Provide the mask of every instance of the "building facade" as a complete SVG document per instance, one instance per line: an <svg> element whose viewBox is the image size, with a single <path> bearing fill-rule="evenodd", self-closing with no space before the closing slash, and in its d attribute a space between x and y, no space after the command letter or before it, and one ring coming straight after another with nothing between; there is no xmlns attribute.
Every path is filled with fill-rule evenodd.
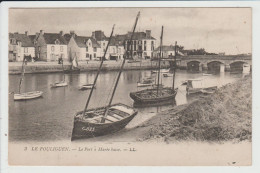
<svg viewBox="0 0 260 173"><path fill-rule="evenodd" d="M174 56L175 56L175 46L172 45L168 46L164 45L161 50L162 52L162 58L170 58ZM160 46L156 48L153 52L153 58L159 58L160 56Z"/></svg>
<svg viewBox="0 0 260 173"><path fill-rule="evenodd" d="M148 59L153 58L153 52L156 46L156 40L155 38L151 36L151 30L146 30L146 32L135 32L133 36L132 43L131 45L130 41L131 37L131 32L128 32L127 36L126 34L125 48L127 52L127 56L131 59L131 58L136 59L134 58L144 59Z"/></svg>
<svg viewBox="0 0 260 173"><path fill-rule="evenodd" d="M35 57L35 48L33 42L28 35L28 33L26 30L25 34L13 33L9 33L9 43L8 48L9 46L9 51L8 55L9 57L9 61L23 61L24 57L36 58Z"/></svg>
<svg viewBox="0 0 260 173"><path fill-rule="evenodd" d="M60 57L61 58L65 61L69 61L68 54L67 46L67 42L64 37L62 31L59 33L44 33L43 29L42 31L41 29L40 33L36 33L36 35L31 37L34 41L36 56L40 61L48 61L46 62L53 61L58 61Z"/></svg>

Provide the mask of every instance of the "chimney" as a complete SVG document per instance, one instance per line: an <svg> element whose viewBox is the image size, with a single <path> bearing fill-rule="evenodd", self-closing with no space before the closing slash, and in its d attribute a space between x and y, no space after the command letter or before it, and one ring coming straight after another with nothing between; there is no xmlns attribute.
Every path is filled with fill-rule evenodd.
<svg viewBox="0 0 260 173"><path fill-rule="evenodd" d="M43 35L44 34L44 30L40 30L40 34Z"/></svg>
<svg viewBox="0 0 260 173"><path fill-rule="evenodd" d="M60 35L63 36L63 31L60 31Z"/></svg>
<svg viewBox="0 0 260 173"><path fill-rule="evenodd" d="M28 36L28 31L25 31L25 35Z"/></svg>
<svg viewBox="0 0 260 173"><path fill-rule="evenodd" d="M128 32L127 36L130 38L131 37L131 33L133 32Z"/></svg>
<svg viewBox="0 0 260 173"><path fill-rule="evenodd" d="M95 31L93 32L92 33L92 38L96 39L95 35Z"/></svg>
<svg viewBox="0 0 260 173"><path fill-rule="evenodd" d="M151 38L151 30L146 30L146 38Z"/></svg>
<svg viewBox="0 0 260 173"><path fill-rule="evenodd" d="M71 34L74 39L75 37L75 31L70 31L70 36Z"/></svg>

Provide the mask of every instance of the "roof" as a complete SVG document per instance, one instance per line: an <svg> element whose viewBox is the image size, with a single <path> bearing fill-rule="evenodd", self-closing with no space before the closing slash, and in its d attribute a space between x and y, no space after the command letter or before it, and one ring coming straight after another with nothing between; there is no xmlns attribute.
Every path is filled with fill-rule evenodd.
<svg viewBox="0 0 260 173"><path fill-rule="evenodd" d="M17 41L21 42L21 46L24 47L34 47L33 41L30 39L30 37L25 34L9 33L9 39L12 38L13 38Z"/></svg>
<svg viewBox="0 0 260 173"><path fill-rule="evenodd" d="M175 51L175 46L170 45L170 46L163 45L162 47L162 51ZM161 46L157 47L154 51L159 51L160 49L160 47Z"/></svg>
<svg viewBox="0 0 260 173"><path fill-rule="evenodd" d="M124 45L125 37L126 39L125 35L117 35L111 38L110 46L123 46Z"/></svg>
<svg viewBox="0 0 260 173"><path fill-rule="evenodd" d="M151 39L155 40L155 38L151 36L152 37L148 38L146 37L146 33L144 32L135 32L133 36L133 40L149 39ZM129 39L131 38L131 32L127 34L126 33L127 39Z"/></svg>
<svg viewBox="0 0 260 173"><path fill-rule="evenodd" d="M55 42L57 39L61 42L59 43L65 45L67 44L67 42L64 36L63 36L59 33L44 33L43 36L45 40L46 44L55 44Z"/></svg>
<svg viewBox="0 0 260 173"><path fill-rule="evenodd" d="M79 36L75 35L75 39L74 37L76 44L77 42L78 47L86 47L86 41L88 41L90 39L92 42L92 47L100 47L100 45L95 39L91 37Z"/></svg>

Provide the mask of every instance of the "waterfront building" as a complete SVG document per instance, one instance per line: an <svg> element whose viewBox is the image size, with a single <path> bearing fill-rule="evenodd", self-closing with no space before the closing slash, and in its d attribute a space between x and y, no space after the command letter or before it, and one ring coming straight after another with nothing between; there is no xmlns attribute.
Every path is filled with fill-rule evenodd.
<svg viewBox="0 0 260 173"><path fill-rule="evenodd" d="M133 37L132 44L130 44L130 39L131 33L129 32L124 36L126 37L124 45L128 55L131 55L131 51L132 53L133 59L137 58L141 59L148 59L153 58L153 53L154 49L156 46L156 40L155 38L151 36L151 30L146 30L146 32L135 32ZM133 46L130 46L131 45Z"/></svg>
<svg viewBox="0 0 260 173"><path fill-rule="evenodd" d="M19 34L18 32L14 33L9 33L9 44L8 42L9 51L8 55L9 57L9 61L23 61L24 57L27 56L33 58L35 57L35 48L33 43L29 36L28 37L28 33L26 30L25 34Z"/></svg>
<svg viewBox="0 0 260 173"><path fill-rule="evenodd" d="M165 45L163 46L162 47L162 58L170 58L174 56L175 56L175 46L171 45L169 46ZM157 58L160 57L160 47L156 48L153 52L153 58Z"/></svg>
<svg viewBox="0 0 260 173"><path fill-rule="evenodd" d="M117 36L113 36L111 39L110 45L109 45L107 53L105 58L107 59L105 60L116 60L123 59L124 51L125 53L124 46L124 38L119 37ZM100 44L101 48L101 55L103 56L109 40L109 38L105 36L104 32L100 30L98 30L93 32L92 33L92 38L94 39Z"/></svg>
<svg viewBox="0 0 260 173"><path fill-rule="evenodd" d="M60 31L60 33L44 33L44 31L40 29L40 33L36 33L36 35L29 36L33 39L34 42L36 57L41 61L58 61L60 57L61 58L65 61L68 61L67 46L67 42L64 37L63 32L64 31Z"/></svg>
<svg viewBox="0 0 260 173"><path fill-rule="evenodd" d="M65 34L64 36L68 42L68 51L69 59L72 60L76 57L77 57L77 60L82 61L96 60L100 60L101 56L101 47L99 43L93 38L92 37L80 36L76 35L74 31L71 31L70 34Z"/></svg>

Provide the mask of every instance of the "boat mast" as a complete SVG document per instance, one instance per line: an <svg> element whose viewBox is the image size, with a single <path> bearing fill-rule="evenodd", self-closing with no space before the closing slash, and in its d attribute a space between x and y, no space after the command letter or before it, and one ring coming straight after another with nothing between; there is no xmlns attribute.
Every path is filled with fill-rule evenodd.
<svg viewBox="0 0 260 173"><path fill-rule="evenodd" d="M23 80L25 69L24 65L25 63L25 57L24 57L22 65L22 71L19 84L19 95L21 90L21 85Z"/></svg>
<svg viewBox="0 0 260 173"><path fill-rule="evenodd" d="M174 63L174 67L173 80L173 84L172 88L174 91L175 85L175 75L177 66L176 62L177 52L177 40L175 43L175 50Z"/></svg>
<svg viewBox="0 0 260 173"><path fill-rule="evenodd" d="M116 89L120 78L121 74L123 70L124 65L126 60L126 56L125 55L119 72L114 88L109 102L109 103L105 110L104 116L101 121L102 124L105 120L106 115L107 117L108 110L111 105ZM131 36L130 41L131 48L132 46L132 41L133 37L136 27L140 14L140 12L138 12L135 22Z"/></svg>
<svg viewBox="0 0 260 173"><path fill-rule="evenodd" d="M101 62L97 73L95 78L94 83L92 87L87 101L85 107L83 111L83 116L84 116L89 104L91 97L97 81L97 79L101 70L106 54L111 40L114 30L115 25L113 25L113 26L110 37L109 38L108 44L107 45L103 56Z"/></svg>
<svg viewBox="0 0 260 173"><path fill-rule="evenodd" d="M61 61L63 73L63 80L65 83L65 75L63 63L63 58Z"/></svg>
<svg viewBox="0 0 260 173"><path fill-rule="evenodd" d="M160 78L160 65L161 67L160 63L161 65L160 59L161 61L162 51L162 45L163 31L163 25L162 27L160 41L160 52L159 61L158 70L157 85L157 97L158 95L159 90Z"/></svg>

